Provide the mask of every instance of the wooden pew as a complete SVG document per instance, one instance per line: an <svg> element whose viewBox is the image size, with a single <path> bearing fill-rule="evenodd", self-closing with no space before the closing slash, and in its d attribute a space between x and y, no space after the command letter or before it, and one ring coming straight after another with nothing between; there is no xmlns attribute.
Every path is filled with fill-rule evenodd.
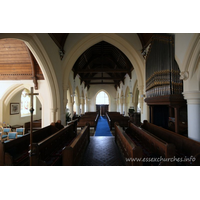
<svg viewBox="0 0 200 200"><path fill-rule="evenodd" d="M41 129L41 119L39 120L34 120L33 123L32 127L34 128L32 128L33 130L33 131ZM26 122L24 125L25 131L25 133L28 133L30 130L30 122Z"/></svg>
<svg viewBox="0 0 200 200"><path fill-rule="evenodd" d="M165 162L164 158L165 160L169 159L174 158L175 154L175 146L172 144L170 144L163 140L155 136L149 132L137 126L130 122L129 121L129 126L127 130L126 128L126 132L131 139L139 146L143 149L143 159L144 157L147 161L148 159L146 158L162 158L160 165L174 165L174 162L173 162L169 160ZM143 164L147 164L145 161Z"/></svg>
<svg viewBox="0 0 200 200"><path fill-rule="evenodd" d="M85 127L86 123L89 123L90 125L90 127L94 127L94 130L96 130L97 123L98 121L99 115L98 113L94 113L96 114L82 115L79 119L77 125L77 127L81 127L81 128Z"/></svg>
<svg viewBox="0 0 200 200"><path fill-rule="evenodd" d="M114 127L114 123L116 122L119 123L120 126L123 127L124 130L127 126L128 128L128 121L131 119L127 116L124 116L122 115L118 112L107 112L106 114L106 118L107 118L110 129L111 131Z"/></svg>
<svg viewBox="0 0 200 200"><path fill-rule="evenodd" d="M115 141L120 149L120 150L123 155L124 156L126 164L127 165L136 166L140 166L142 165L142 161L133 160L135 159L142 158L143 154L142 148L141 147L136 145L129 137L125 132L119 125L118 123L115 123ZM127 160L125 159L129 159L130 160Z"/></svg>
<svg viewBox="0 0 200 200"><path fill-rule="evenodd" d="M63 166L74 166L79 165L80 162L87 146L90 141L90 127L88 123L81 131L81 132L73 141L70 145L71 146L66 146L63 150L62 154L63 158L62 163Z"/></svg>
<svg viewBox="0 0 200 200"><path fill-rule="evenodd" d="M8 143L0 142L0 164L1 166L6 165L18 165L22 166L29 165L29 155L28 150L29 152L30 137L30 133L28 133L23 136L11 141L7 142ZM58 131L59 130L52 126L47 126L37 131L33 132L32 137L32 141L34 142L38 142Z"/></svg>
<svg viewBox="0 0 200 200"><path fill-rule="evenodd" d="M38 166L42 165L46 166L55 165L59 166L66 163L68 158L68 153L63 153L63 150L67 149L66 148L66 146L70 145L73 141L77 141L78 145L77 150L79 147L81 152L82 148L82 147L86 141L82 139L81 135L85 135L87 133L88 135L88 128L86 129L84 128L78 136L73 140L74 138L69 137L71 133L72 133L74 129L73 124L70 124L65 127L49 137L38 143L33 143L33 153L32 162L34 166ZM86 126L89 127L89 126L90 125Z"/></svg>
<svg viewBox="0 0 200 200"><path fill-rule="evenodd" d="M78 119L73 119L75 120L69 121L67 125L71 125L72 123L73 127L73 135L74 137L77 136L77 127Z"/></svg>
<svg viewBox="0 0 200 200"><path fill-rule="evenodd" d="M193 156L194 158L195 159L191 162L177 162L177 165L195 165L200 166L200 142L198 142L186 137L171 131L155 125L151 123L150 123L146 120L144 120L142 125L140 127L150 132L156 136L166 141L175 145L176 149L176 157L179 158L185 158L185 157L189 158Z"/></svg>

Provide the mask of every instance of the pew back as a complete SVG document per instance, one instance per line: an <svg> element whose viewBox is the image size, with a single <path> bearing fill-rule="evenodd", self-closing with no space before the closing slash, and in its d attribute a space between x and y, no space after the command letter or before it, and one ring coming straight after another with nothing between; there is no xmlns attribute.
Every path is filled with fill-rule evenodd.
<svg viewBox="0 0 200 200"><path fill-rule="evenodd" d="M90 124L90 127L94 127L95 131L96 129L97 124L99 116L99 115L98 113L94 113L92 114L88 114L88 115L86 114L81 116L78 121L77 126L78 127L85 127L87 122L88 123Z"/></svg>
<svg viewBox="0 0 200 200"><path fill-rule="evenodd" d="M129 123L129 128L132 132L132 134L137 134L142 139L145 144L151 148L154 153L155 151L157 155L158 154L164 157L165 158L173 158L175 155L175 146L172 144L170 144L156 136L149 132L137 126L130 122Z"/></svg>
<svg viewBox="0 0 200 200"><path fill-rule="evenodd" d="M72 166L79 165L80 162L83 154L85 151L86 147L90 141L90 127L88 123L81 131L79 135L75 138L71 144L71 145L65 147L63 150L62 154L63 158L62 162L63 166Z"/></svg>
<svg viewBox="0 0 200 200"><path fill-rule="evenodd" d="M11 141L7 142L8 143L0 142L0 165L28 165L29 162L28 155L30 140L30 133L28 133L23 136ZM38 142L49 136L59 130L52 126L47 126L37 131L33 132L32 137L32 141L34 142Z"/></svg>
<svg viewBox="0 0 200 200"><path fill-rule="evenodd" d="M142 158L143 154L142 148L136 145L128 136L119 125L118 123L115 123L115 141L120 149L120 150L123 155L125 159L126 165L137 166L141 166L143 162L139 161L133 159L137 159Z"/></svg>
<svg viewBox="0 0 200 200"><path fill-rule="evenodd" d="M115 125L113 124L116 122L122 127L124 127L122 128L128 127L128 122L130 118L128 116L124 116L122 115L118 112L107 112L106 115L107 120L111 131L113 127L114 128Z"/></svg>
<svg viewBox="0 0 200 200"><path fill-rule="evenodd" d="M69 144L73 138L70 134L74 132L74 129L73 124L69 124L71 125L68 125L64 128L55 133L48 137L38 143L33 143L32 146L33 151L32 154L33 154L32 159L32 164L33 166L46 165L53 165L57 162L61 162L60 159L61 151L63 147Z"/></svg>
<svg viewBox="0 0 200 200"><path fill-rule="evenodd" d="M200 143L191 139L176 133L150 123L146 120L144 120L143 124L140 126L144 129L150 132L160 138L170 143L173 143L179 153L182 153L187 156L193 156L197 158L198 157L199 159L200 148ZM194 164L200 165L200 160L198 159L195 160Z"/></svg>

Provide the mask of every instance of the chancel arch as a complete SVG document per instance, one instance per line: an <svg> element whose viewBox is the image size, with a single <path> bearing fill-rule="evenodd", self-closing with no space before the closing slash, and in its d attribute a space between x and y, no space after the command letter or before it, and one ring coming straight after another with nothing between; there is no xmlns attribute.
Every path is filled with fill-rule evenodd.
<svg viewBox="0 0 200 200"><path fill-rule="evenodd" d="M122 51L127 57L130 61L131 63L134 67L138 81L138 84L142 85L141 86L142 94L144 89L143 86L143 75L144 65L143 58L138 53L135 48L131 45L125 40L124 41L123 37L117 34L89 34L84 37L84 38L80 40L80 42L75 45L74 46L63 59L63 68L65 69L63 75L64 85L67 85L67 81L69 77L70 72L77 60L83 52L84 52L89 48L94 45L102 41L108 42L109 43L113 45Z"/></svg>

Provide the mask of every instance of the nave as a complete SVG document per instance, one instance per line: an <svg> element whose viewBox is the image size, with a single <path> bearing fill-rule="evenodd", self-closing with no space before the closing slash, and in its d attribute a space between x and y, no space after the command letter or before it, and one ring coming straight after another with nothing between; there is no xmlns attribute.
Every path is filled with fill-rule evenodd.
<svg viewBox="0 0 200 200"><path fill-rule="evenodd" d="M115 142L115 138L112 134L108 125L108 123L105 117L104 116L100 116L98 120L97 127L94 136L90 136L90 142L87 148L83 157L83 159L80 164L82 166L124 166L125 164L117 145Z"/></svg>

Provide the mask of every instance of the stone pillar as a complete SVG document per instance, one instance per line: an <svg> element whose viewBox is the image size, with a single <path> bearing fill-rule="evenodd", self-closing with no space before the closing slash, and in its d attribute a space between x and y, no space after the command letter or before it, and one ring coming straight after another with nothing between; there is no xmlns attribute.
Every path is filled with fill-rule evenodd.
<svg viewBox="0 0 200 200"><path fill-rule="evenodd" d="M126 105L127 104L123 103L123 113L126 117Z"/></svg>
<svg viewBox="0 0 200 200"><path fill-rule="evenodd" d="M84 103L81 103L81 114L84 114Z"/></svg>
<svg viewBox="0 0 200 200"><path fill-rule="evenodd" d="M80 103L77 103L76 106L76 114L78 115L82 114L80 112Z"/></svg>
<svg viewBox="0 0 200 200"><path fill-rule="evenodd" d="M124 114L123 110L124 112L124 105L125 107L124 102L124 96L122 96L120 100L120 114Z"/></svg>
<svg viewBox="0 0 200 200"><path fill-rule="evenodd" d="M85 101L86 107L86 112L90 111L89 110L88 106L89 108L89 101L87 97Z"/></svg>
<svg viewBox="0 0 200 200"><path fill-rule="evenodd" d="M68 103L69 111L70 115L71 113L70 117L72 118L74 113L73 108L73 103L69 102L71 103Z"/></svg>
<svg viewBox="0 0 200 200"><path fill-rule="evenodd" d="M50 111L51 115L50 113L50 123L55 122L56 122L56 113L57 109L53 108L51 108Z"/></svg>
<svg viewBox="0 0 200 200"><path fill-rule="evenodd" d="M130 107L134 107L134 109L136 109L134 106L133 99L133 94L130 94Z"/></svg>
<svg viewBox="0 0 200 200"><path fill-rule="evenodd" d="M187 101L187 106L188 114L187 112L188 118L188 137L192 139L200 142L200 91L185 91L187 92L183 92L184 97Z"/></svg>
<svg viewBox="0 0 200 200"><path fill-rule="evenodd" d="M143 113L143 105L144 99L144 95L143 91L144 87L143 85L139 86L138 86L140 98L139 102L140 100L141 114Z"/></svg>

